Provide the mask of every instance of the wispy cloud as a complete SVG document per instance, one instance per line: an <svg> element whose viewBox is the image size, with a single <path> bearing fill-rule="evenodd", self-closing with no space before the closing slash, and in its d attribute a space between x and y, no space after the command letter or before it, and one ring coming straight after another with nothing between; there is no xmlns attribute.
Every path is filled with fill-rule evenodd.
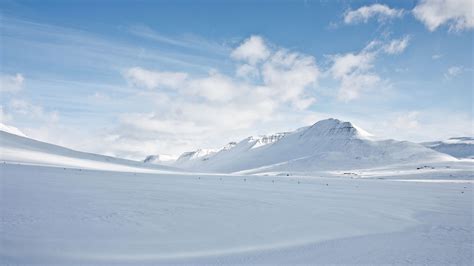
<svg viewBox="0 0 474 266"><path fill-rule="evenodd" d="M400 39L396 39L391 41L386 45L384 47L384 51L389 54L398 54L402 52L406 49L408 45L410 40L410 36L406 36Z"/></svg>
<svg viewBox="0 0 474 266"><path fill-rule="evenodd" d="M467 70L462 66L452 66L448 68L444 74L445 79L449 80L454 78L460 75Z"/></svg>
<svg viewBox="0 0 474 266"><path fill-rule="evenodd" d="M418 121L419 117L419 112L415 111L411 111L411 112L400 114L395 117L393 122L393 126L398 129L401 130L409 130L416 129L420 127L420 122Z"/></svg>
<svg viewBox="0 0 474 266"><path fill-rule="evenodd" d="M14 93L19 91L23 88L23 84L25 79L23 75L21 73L17 73L13 75L5 74L0 74L0 92L7 93Z"/></svg>
<svg viewBox="0 0 474 266"><path fill-rule="evenodd" d="M360 52L354 53L336 54L329 57L332 64L325 74L340 82L337 98L342 101L347 102L357 99L363 94L373 90L377 88L390 86L388 81L383 79L375 72L374 67L376 58L383 54L397 54L403 52L408 45L409 37L407 36L400 39L394 39L386 42L377 40L372 41L363 48Z"/></svg>
<svg viewBox="0 0 474 266"><path fill-rule="evenodd" d="M187 73L177 72L168 72L152 71L138 67L133 67L125 71L124 75L129 82L133 85L138 86L142 86L150 89L163 88L170 88L174 89L182 85L186 79L188 75Z"/></svg>
<svg viewBox="0 0 474 266"><path fill-rule="evenodd" d="M171 37L160 33L145 25L134 25L129 27L128 26L128 31L132 34L137 36L155 41L159 43L166 44L173 46L180 47L192 50L207 51L214 54L227 55L232 49L223 43L214 42L198 36L191 34L184 34L179 36L175 36Z"/></svg>
<svg viewBox="0 0 474 266"><path fill-rule="evenodd" d="M207 71L212 66L222 66L222 60L218 60L191 50L186 51L182 50L174 51L151 45L146 46L102 37L92 33L76 29L57 26L16 19L9 17L0 17L0 28L3 34L2 39L7 55L11 56L19 54L15 51L20 49L29 54L30 58L34 58L36 63L42 63L48 66L59 66L70 65L79 66L85 70L92 70L96 73L101 73L105 71L115 71L120 68L131 63L159 64L171 68L183 68L198 71Z"/></svg>
<svg viewBox="0 0 474 266"><path fill-rule="evenodd" d="M59 118L57 111L47 111L41 106L33 104L25 100L21 99L13 99L9 105L9 110L13 113L17 113L21 115L26 116L30 118L42 120L44 123L57 122Z"/></svg>
<svg viewBox="0 0 474 266"><path fill-rule="evenodd" d="M367 23L370 19L374 18L379 22L384 22L396 18L402 17L404 13L404 10L391 8L386 5L380 4L374 4L369 6L363 6L355 10L347 10L344 15L344 23L349 24Z"/></svg>

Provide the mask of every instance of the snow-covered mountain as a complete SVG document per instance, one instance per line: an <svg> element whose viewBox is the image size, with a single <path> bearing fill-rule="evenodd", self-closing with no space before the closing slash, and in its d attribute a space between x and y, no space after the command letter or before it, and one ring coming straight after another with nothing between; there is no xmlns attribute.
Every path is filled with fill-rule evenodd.
<svg viewBox="0 0 474 266"><path fill-rule="evenodd" d="M201 171L218 172L244 172L248 173L271 172L307 172L319 170L342 169L353 169L403 163L426 162L449 160L456 160L452 157L429 149L419 144L403 141L388 140L380 141L372 140L372 135L349 122L345 122L335 119L326 119L318 122L311 126L299 129L293 132L281 133L269 136L255 137L249 137L226 148L218 150L200 150L183 154L172 166Z"/></svg>
<svg viewBox="0 0 474 266"><path fill-rule="evenodd" d="M287 132L255 137L249 137L238 142L231 142L220 149L201 149L191 152L184 153L176 159L169 156L159 155L150 156L143 162L138 162L106 156L81 152L27 138L6 132L0 130L0 160L7 162L91 169L150 172L157 171L177 171L177 168L203 172L239 173L289 172L309 173L324 170L338 170L367 168L408 163L423 163L436 162L456 159L449 155L437 152L422 145L404 141L387 140L381 141L374 140L370 134L349 122L345 122L335 119L326 119L318 122L311 126L298 129L292 132ZM472 140L463 139L463 145L472 145Z"/></svg>
<svg viewBox="0 0 474 266"><path fill-rule="evenodd" d="M181 163L182 163L195 160L204 160L210 156L211 156L217 152L219 150L213 149L197 149L199 150L188 152L186 152L179 156L176 162Z"/></svg>
<svg viewBox="0 0 474 266"><path fill-rule="evenodd" d="M187 152L183 153L175 162L171 164L177 167L189 169L202 169L203 162L210 160L214 161L216 158L220 158L225 154L229 157L236 156L238 160L239 155L242 151L259 148L268 145L277 141L289 133L277 133L270 135L252 136L245 139L238 143L236 142L230 142L226 145L220 149L199 149L195 151Z"/></svg>
<svg viewBox="0 0 474 266"><path fill-rule="evenodd" d="M459 158L474 158L474 137L455 137L447 140L441 141L425 142L420 144L437 151Z"/></svg>
<svg viewBox="0 0 474 266"><path fill-rule="evenodd" d="M63 147L35 140L25 137L0 130L0 161L10 163L28 164L70 168L89 169L114 171L133 172L167 172L178 171L175 168L161 165L150 165L139 162L107 156L77 151Z"/></svg>

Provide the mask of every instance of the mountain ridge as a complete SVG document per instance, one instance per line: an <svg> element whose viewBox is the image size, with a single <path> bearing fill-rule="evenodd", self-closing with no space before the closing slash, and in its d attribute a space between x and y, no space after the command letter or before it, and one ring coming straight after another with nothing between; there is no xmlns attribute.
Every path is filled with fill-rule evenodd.
<svg viewBox="0 0 474 266"><path fill-rule="evenodd" d="M332 118L319 121L310 126L301 128L291 132L272 134L261 137L249 137L237 142L229 148L215 149L203 156L188 156L189 160L178 160L171 164L175 167L199 171L222 172L238 172L252 169L265 168L275 171L308 171L326 169L338 169L350 167L364 167L420 161L431 161L456 160L452 157L432 150L418 144L406 141L386 140L373 140L373 135L350 122Z"/></svg>
<svg viewBox="0 0 474 266"><path fill-rule="evenodd" d="M422 145L429 148L442 153L448 154L457 158L463 158L474 159L474 137L453 137L446 140L426 142L419 143Z"/></svg>

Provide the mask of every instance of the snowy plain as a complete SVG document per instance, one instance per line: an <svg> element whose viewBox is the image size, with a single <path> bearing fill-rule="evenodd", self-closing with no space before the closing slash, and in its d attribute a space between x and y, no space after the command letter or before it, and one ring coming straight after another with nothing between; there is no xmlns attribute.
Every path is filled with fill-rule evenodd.
<svg viewBox="0 0 474 266"><path fill-rule="evenodd" d="M216 173L208 174L80 152L6 133L0 132L0 260L1 265L161 265L280 264L359 264L472 265L474 242L473 205L473 161L452 159L409 144L403 146L443 160L426 162L416 160L404 163L353 169L338 168L304 172L286 167L274 172L259 168L228 174ZM279 167L270 166L273 171Z"/></svg>
<svg viewBox="0 0 474 266"><path fill-rule="evenodd" d="M453 264L470 265L473 258L473 182L446 183L399 182L391 180L367 179L216 175L187 175L131 173L23 165L2 164L1 169L1 246L0 257L3 264L149 264L219 264L226 263L249 264L341 263L348 264Z"/></svg>

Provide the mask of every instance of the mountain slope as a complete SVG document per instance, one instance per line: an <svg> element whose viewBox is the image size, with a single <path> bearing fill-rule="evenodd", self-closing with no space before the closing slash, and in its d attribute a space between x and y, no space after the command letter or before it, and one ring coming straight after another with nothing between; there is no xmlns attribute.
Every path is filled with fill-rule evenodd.
<svg viewBox="0 0 474 266"><path fill-rule="evenodd" d="M443 141L425 142L421 144L427 147L442 153L448 154L457 158L474 158L474 138L470 137L457 137L455 138L451 138L447 140Z"/></svg>
<svg viewBox="0 0 474 266"><path fill-rule="evenodd" d="M89 169L117 171L132 172L162 172L177 171L176 168L158 165L147 165L143 163L107 156L77 151L51 144L12 134L4 131L0 131L0 145L1 149L0 156L0 161L4 162L13 163L41 165L59 167L67 167Z"/></svg>
<svg viewBox="0 0 474 266"><path fill-rule="evenodd" d="M278 171L288 171L303 172L319 170L342 169L349 169L379 166L420 161L427 162L431 161L456 160L450 156L445 155L411 142L390 140L380 141L372 140L370 134L349 122L345 122L335 119L328 119L317 122L313 125L290 133L286 133L273 141L264 145L257 145L259 141L252 137L243 140L235 144L231 149L223 150L210 155L204 159L198 158L186 163L176 161L173 165L179 167L202 171L219 172L236 172L253 169L257 172Z"/></svg>
<svg viewBox="0 0 474 266"><path fill-rule="evenodd" d="M3 131L12 134L24 137L28 137L26 135L17 128L13 126L2 124L4 123L0 123L0 131Z"/></svg>

